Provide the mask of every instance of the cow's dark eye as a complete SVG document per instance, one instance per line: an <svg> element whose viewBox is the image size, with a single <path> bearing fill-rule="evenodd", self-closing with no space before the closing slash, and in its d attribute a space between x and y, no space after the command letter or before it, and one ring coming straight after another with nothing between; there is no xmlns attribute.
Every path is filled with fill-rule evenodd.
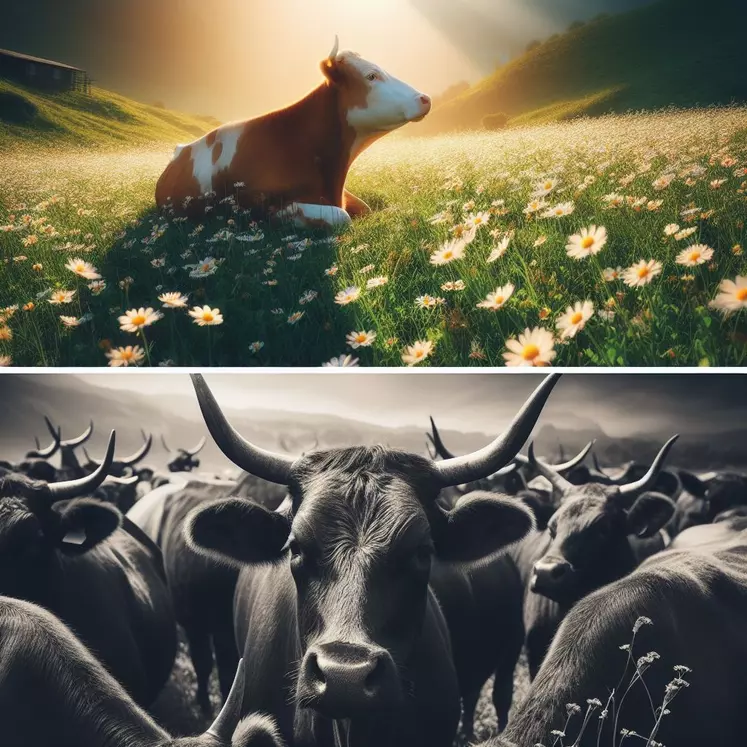
<svg viewBox="0 0 747 747"><path fill-rule="evenodd" d="M370 73L366 76L367 80L373 82L379 79L379 77L377 73L373 72L371 73Z"/></svg>
<svg viewBox="0 0 747 747"><path fill-rule="evenodd" d="M551 538L555 538L557 531L557 529L555 525L551 524L547 526L547 530Z"/></svg>

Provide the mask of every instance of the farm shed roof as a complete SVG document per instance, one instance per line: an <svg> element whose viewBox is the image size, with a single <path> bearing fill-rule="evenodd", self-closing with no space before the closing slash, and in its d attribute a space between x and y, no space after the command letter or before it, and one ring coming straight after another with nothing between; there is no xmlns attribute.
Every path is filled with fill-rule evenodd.
<svg viewBox="0 0 747 747"><path fill-rule="evenodd" d="M37 57L13 51L12 50L0 49L0 56L8 56L32 62L75 71L80 72L86 72L80 68L55 61Z"/></svg>

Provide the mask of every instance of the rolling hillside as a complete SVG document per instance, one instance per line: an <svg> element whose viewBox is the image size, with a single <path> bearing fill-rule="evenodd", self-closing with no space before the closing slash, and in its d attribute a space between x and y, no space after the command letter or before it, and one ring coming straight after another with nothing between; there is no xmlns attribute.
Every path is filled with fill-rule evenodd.
<svg viewBox="0 0 747 747"><path fill-rule="evenodd" d="M601 17L565 34L550 39L500 69L456 98L439 108L412 134L431 135L457 130L482 128L483 117L501 113L508 115L510 124L529 124L611 112L669 107L687 107L747 101L747 77L744 73L744 29L747 22L747 3L742 0L714 0L706 5L699 0L661 0L655 4L614 16Z"/></svg>
<svg viewBox="0 0 747 747"><path fill-rule="evenodd" d="M120 95L95 88L90 95L74 92L59 94L45 94L0 78L0 149L7 149L20 143L32 143L36 145L65 144L109 146L143 144L154 142L177 142L195 139L219 124L217 120L207 117L184 114L136 102Z"/></svg>

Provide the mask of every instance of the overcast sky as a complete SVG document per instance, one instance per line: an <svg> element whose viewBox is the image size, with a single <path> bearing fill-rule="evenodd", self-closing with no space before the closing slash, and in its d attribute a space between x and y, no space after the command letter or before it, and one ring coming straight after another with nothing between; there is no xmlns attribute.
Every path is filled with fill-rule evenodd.
<svg viewBox="0 0 747 747"><path fill-rule="evenodd" d="M432 414L441 427L460 431L494 433L507 423L542 376L499 373L479 374L379 374L373 373L332 375L321 373L287 374L233 374L207 373L205 378L224 407L332 414L382 425L423 427ZM747 376L735 374L627 374L602 374L594 375L565 375L551 397L542 421L562 427L582 427L590 422L599 425L609 436L623 436L660 430L663 423L670 429L686 433L708 433L739 428L747 416ZM95 386L146 394L161 402L166 397L184 398L191 406L184 411L193 411L194 394L187 374L114 374L85 374L78 378Z"/></svg>
<svg viewBox="0 0 747 747"><path fill-rule="evenodd" d="M602 11L618 12L652 1L644 0L3 0L0 10L0 47L56 59L87 69L97 84L150 103L161 101L170 107L227 120L250 116L291 103L320 82L318 63L331 49L335 34L339 34L343 49L353 49L424 91L436 96L454 82L478 80L534 40L566 28L571 21L592 17Z"/></svg>

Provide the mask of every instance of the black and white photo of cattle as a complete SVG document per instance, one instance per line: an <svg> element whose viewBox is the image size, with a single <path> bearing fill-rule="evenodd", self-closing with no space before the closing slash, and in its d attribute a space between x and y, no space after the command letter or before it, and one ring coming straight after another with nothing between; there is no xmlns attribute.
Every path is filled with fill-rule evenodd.
<svg viewBox="0 0 747 747"><path fill-rule="evenodd" d="M151 747L441 745L480 743L488 747L568 745L741 745L746 722L741 683L747 657L742 631L747 623L747 448L743 437L745 376L474 376L468 391L454 392L458 376L320 378L173 374L103 385L93 376L0 376L0 396L16 426L0 435L0 714L11 747L82 746Z"/></svg>

